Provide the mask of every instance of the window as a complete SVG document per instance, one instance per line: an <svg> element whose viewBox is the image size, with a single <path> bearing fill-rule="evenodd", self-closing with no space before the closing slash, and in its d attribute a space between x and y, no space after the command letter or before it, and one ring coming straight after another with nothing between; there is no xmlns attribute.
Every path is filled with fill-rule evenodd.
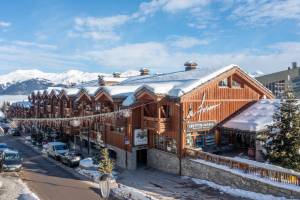
<svg viewBox="0 0 300 200"><path fill-rule="evenodd" d="M233 80L232 83L232 87L235 88L241 88L242 87L241 83L236 80Z"/></svg>
<svg viewBox="0 0 300 200"><path fill-rule="evenodd" d="M169 137L161 136L162 135L155 134L154 137L154 146L157 150L158 149L169 152L173 153L177 153L177 144L175 139Z"/></svg>
<svg viewBox="0 0 300 200"><path fill-rule="evenodd" d="M100 110L101 112L101 103L97 103L95 107L95 110L99 112Z"/></svg>
<svg viewBox="0 0 300 200"><path fill-rule="evenodd" d="M207 131L200 131L198 132L193 134L191 133L187 133L186 140L186 144L189 146L196 148L201 148L213 146L215 145L215 137L214 133Z"/></svg>
<svg viewBox="0 0 300 200"><path fill-rule="evenodd" d="M226 79L228 78L224 79L219 82L219 86L222 87L228 87L228 79Z"/></svg>

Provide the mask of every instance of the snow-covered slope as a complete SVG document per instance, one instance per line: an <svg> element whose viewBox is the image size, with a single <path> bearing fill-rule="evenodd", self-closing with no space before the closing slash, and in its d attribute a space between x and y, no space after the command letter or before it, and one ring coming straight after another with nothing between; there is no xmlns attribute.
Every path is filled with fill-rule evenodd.
<svg viewBox="0 0 300 200"><path fill-rule="evenodd" d="M0 84L5 85L9 83L21 82L26 80L33 79L43 79L48 80L54 84L63 84L78 83L85 82L93 80L96 80L99 75L110 77L113 74L100 73L96 73L84 72L77 70L71 70L61 73L48 73L40 71L40 70L33 69L31 70L17 70L4 75L0 75ZM125 77L134 76L138 75L140 73L137 71L127 71L123 73L121 73L121 77Z"/></svg>
<svg viewBox="0 0 300 200"><path fill-rule="evenodd" d="M112 77L112 74L83 72L78 70L71 70L61 73L47 73L39 70L33 69L31 70L17 70L4 75L0 75L0 94L27 94L34 90L39 89L45 89L50 86L66 86L72 84L76 84L78 85L84 83L93 82L97 83L97 80L99 75L107 77ZM138 75L140 73L137 71L125 71L127 72L121 73L121 77L125 77L134 76Z"/></svg>

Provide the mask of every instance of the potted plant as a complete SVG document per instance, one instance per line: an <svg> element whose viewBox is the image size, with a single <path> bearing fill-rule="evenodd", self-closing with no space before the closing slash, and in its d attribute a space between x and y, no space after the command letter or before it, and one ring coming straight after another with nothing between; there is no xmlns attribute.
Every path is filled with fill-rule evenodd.
<svg viewBox="0 0 300 200"><path fill-rule="evenodd" d="M100 154L101 159L99 165L99 171L101 175L99 179L99 184L101 192L101 196L104 198L108 198L110 193L110 185L112 174L113 169L114 165L113 161L109 158L109 153L107 149L106 148L102 148L104 149L101 149Z"/></svg>

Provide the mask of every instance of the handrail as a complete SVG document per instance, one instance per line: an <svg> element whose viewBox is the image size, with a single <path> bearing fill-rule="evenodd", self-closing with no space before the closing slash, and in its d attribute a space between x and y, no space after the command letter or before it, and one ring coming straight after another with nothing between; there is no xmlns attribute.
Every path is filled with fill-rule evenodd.
<svg viewBox="0 0 300 200"><path fill-rule="evenodd" d="M256 164L251 164L240 161L237 161L233 159L226 157L205 152L198 150L187 148L186 148L184 152L185 156L194 158L199 159L213 163L221 165L226 166L232 169L237 169L246 174L252 174L262 178L265 178L273 181L290 184L298 186L300 185L300 175L297 174L292 172L285 172L278 170L266 168L259 166L254 165Z"/></svg>

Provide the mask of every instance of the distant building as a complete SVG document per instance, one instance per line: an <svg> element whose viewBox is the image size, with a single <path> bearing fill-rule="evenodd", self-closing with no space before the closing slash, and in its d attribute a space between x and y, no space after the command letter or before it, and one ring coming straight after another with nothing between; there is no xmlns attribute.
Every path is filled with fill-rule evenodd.
<svg viewBox="0 0 300 200"><path fill-rule="evenodd" d="M261 76L255 78L259 81L267 88L272 91L276 98L281 98L281 97L286 89L287 89L288 85L291 85L297 98L300 98L300 68L298 67L296 62L293 62L291 67L288 67L288 69L281 71Z"/></svg>

